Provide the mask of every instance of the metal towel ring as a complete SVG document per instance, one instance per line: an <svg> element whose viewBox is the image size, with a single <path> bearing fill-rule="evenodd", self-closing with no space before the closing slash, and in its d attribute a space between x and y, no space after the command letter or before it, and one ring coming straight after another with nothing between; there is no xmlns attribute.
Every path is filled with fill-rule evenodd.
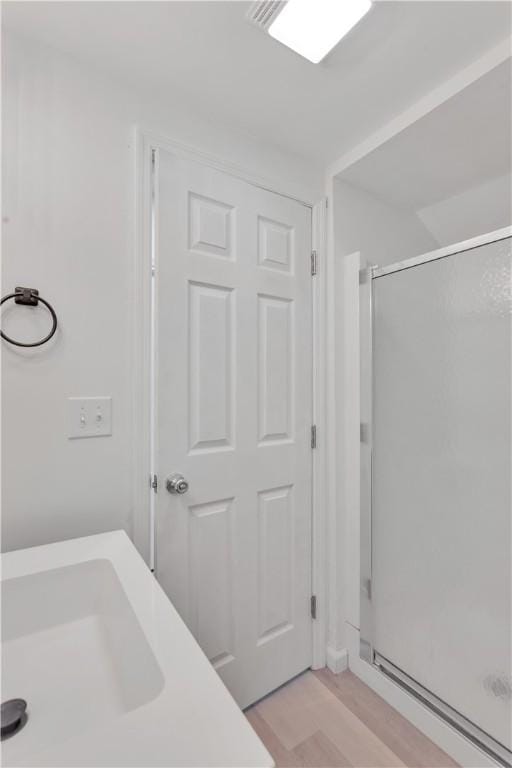
<svg viewBox="0 0 512 768"><path fill-rule="evenodd" d="M4 340L13 345L21 347L35 347L43 345L51 339L55 333L57 328L57 316L51 304L40 296L38 290L24 287L16 287L14 292L3 297L0 302L0 306L10 299L14 299L16 304L31 306L37 306L39 302L45 305L49 311L52 317L52 327L48 335L39 341L28 343L20 342L10 338L0 329L0 335Z"/></svg>

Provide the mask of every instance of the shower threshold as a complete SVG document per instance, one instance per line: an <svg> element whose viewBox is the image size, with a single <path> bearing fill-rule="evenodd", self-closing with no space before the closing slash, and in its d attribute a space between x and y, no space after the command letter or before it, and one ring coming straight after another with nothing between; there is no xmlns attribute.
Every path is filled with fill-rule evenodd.
<svg viewBox="0 0 512 768"><path fill-rule="evenodd" d="M431 710L499 764L507 768L512 768L512 752L491 736L416 681L376 651L373 651L373 663L380 671Z"/></svg>

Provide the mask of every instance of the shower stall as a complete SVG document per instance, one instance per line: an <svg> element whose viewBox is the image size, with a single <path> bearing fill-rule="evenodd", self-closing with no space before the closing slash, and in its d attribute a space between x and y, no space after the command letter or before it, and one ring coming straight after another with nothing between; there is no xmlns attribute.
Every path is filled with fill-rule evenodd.
<svg viewBox="0 0 512 768"><path fill-rule="evenodd" d="M360 618L361 656L440 716L500 764L511 765L512 682L511 657L511 460L512 230L507 228L427 255L361 273L361 573Z"/></svg>

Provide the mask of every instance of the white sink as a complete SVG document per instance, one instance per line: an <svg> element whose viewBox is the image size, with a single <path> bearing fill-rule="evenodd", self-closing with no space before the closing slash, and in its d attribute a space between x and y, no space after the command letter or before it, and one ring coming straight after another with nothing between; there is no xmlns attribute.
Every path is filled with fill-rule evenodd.
<svg viewBox="0 0 512 768"><path fill-rule="evenodd" d="M123 531L3 554L2 559L2 700L21 697L28 702L26 727L2 742L2 765L61 766L273 766L269 755Z"/></svg>

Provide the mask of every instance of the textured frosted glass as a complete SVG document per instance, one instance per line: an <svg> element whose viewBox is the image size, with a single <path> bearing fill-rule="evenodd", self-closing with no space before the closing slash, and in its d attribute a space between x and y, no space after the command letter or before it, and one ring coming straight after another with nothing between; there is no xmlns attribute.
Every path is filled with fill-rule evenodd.
<svg viewBox="0 0 512 768"><path fill-rule="evenodd" d="M511 291L511 239L374 279L374 437L372 527L374 646L377 651L507 747L511 744Z"/></svg>

